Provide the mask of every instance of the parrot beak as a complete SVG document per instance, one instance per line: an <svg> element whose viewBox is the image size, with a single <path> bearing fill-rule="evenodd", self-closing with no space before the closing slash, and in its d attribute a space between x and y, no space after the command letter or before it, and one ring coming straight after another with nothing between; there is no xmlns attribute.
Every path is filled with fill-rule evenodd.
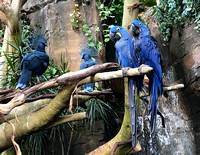
<svg viewBox="0 0 200 155"><path fill-rule="evenodd" d="M83 58L84 59L85 54L84 54L80 56L82 57L81 58L80 60L81 62Z"/></svg>
<svg viewBox="0 0 200 155"><path fill-rule="evenodd" d="M131 24L131 27L130 27L132 35L135 37L138 37L141 31L141 29L137 27L133 24Z"/></svg>
<svg viewBox="0 0 200 155"><path fill-rule="evenodd" d="M119 39L120 41L121 35L119 32L115 33L114 33L110 31L109 38L110 36L110 38L113 42L117 42Z"/></svg>
<svg viewBox="0 0 200 155"><path fill-rule="evenodd" d="M42 43L45 48L45 46L48 47L47 44L48 43Z"/></svg>

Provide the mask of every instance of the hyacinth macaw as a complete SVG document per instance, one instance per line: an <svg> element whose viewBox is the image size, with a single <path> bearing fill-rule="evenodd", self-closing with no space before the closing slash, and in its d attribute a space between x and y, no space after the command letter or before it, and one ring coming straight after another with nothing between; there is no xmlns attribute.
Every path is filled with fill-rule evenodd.
<svg viewBox="0 0 200 155"><path fill-rule="evenodd" d="M144 64L148 65L153 68L152 74L148 75L149 79L149 86L151 102L151 131L152 135L155 135L156 128L157 114L157 102L158 96L162 94L162 74L161 61L161 57L160 52L154 40L150 35L150 31L147 26L140 21L138 20L133 20L131 23L131 32L133 36L132 42L134 47L135 47L135 52L140 64Z"/></svg>
<svg viewBox="0 0 200 155"><path fill-rule="evenodd" d="M82 50L80 54L81 56L81 60L83 59L86 61L84 62L80 65L80 70L90 67L94 65L98 64L98 63L94 61L91 57L93 56L97 56L98 54L98 52L96 48L94 47L89 47L86 49ZM92 92L94 90L95 84L96 83L87 83L85 84L84 85L84 92Z"/></svg>
<svg viewBox="0 0 200 155"><path fill-rule="evenodd" d="M128 67L132 68L139 67L139 65L135 55L134 48L131 41L132 41L132 37L131 39L129 32L124 28L120 26L115 26L110 29L110 36L111 40L115 43L116 53L116 57L118 61L118 63L122 66L122 70L125 71L123 68ZM129 106L131 117L131 125L132 139L132 143L133 147L135 147L137 143L137 128L136 109L136 86L140 91L140 89L142 85L142 81L140 81L144 78L138 77L129 77L128 80L128 90Z"/></svg>
<svg viewBox="0 0 200 155"><path fill-rule="evenodd" d="M47 46L47 41L43 36L39 36L34 40L34 44L36 45L36 50L30 53L27 53L23 58L20 65L22 70L21 75L16 86L16 89L21 88L19 89L23 89L28 85L26 84L30 81L31 77L38 76L42 75L46 70L49 64L49 57L45 52L45 46Z"/></svg>

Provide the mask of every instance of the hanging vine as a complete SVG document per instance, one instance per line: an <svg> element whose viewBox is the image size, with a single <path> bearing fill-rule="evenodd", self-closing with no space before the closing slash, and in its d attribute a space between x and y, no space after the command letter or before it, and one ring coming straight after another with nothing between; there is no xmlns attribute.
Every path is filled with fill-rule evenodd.
<svg viewBox="0 0 200 155"><path fill-rule="evenodd" d="M200 30L200 9L199 5L200 5L199 1L195 0L160 0L160 2L159 6L156 7L156 17L159 24L159 28L162 34L163 34L164 40L168 42L171 36L171 33L172 29L175 29L180 32L181 28L183 28L185 21L188 22L193 22L197 24L197 26L193 29L197 29L198 33Z"/></svg>

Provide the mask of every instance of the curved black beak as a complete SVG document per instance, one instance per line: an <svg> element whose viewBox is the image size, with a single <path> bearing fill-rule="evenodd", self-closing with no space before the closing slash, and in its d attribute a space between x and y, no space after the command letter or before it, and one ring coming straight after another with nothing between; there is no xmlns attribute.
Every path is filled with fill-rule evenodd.
<svg viewBox="0 0 200 155"><path fill-rule="evenodd" d="M137 27L133 24L132 23L130 27L131 31L131 32L134 37L138 37L141 31L141 29Z"/></svg>
<svg viewBox="0 0 200 155"><path fill-rule="evenodd" d="M110 31L109 35L110 39L114 42L117 42L119 39L120 41L121 35L119 32L115 33Z"/></svg>
<svg viewBox="0 0 200 155"><path fill-rule="evenodd" d="M84 59L85 54L84 53L81 57L80 62L83 58Z"/></svg>

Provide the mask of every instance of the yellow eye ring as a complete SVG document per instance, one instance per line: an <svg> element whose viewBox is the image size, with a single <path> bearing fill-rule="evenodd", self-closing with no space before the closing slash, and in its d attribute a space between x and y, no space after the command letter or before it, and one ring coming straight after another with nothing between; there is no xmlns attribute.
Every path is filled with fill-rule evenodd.
<svg viewBox="0 0 200 155"><path fill-rule="evenodd" d="M143 23L139 23L140 27L142 24Z"/></svg>
<svg viewBox="0 0 200 155"><path fill-rule="evenodd" d="M120 29L121 28L117 28L118 32Z"/></svg>

